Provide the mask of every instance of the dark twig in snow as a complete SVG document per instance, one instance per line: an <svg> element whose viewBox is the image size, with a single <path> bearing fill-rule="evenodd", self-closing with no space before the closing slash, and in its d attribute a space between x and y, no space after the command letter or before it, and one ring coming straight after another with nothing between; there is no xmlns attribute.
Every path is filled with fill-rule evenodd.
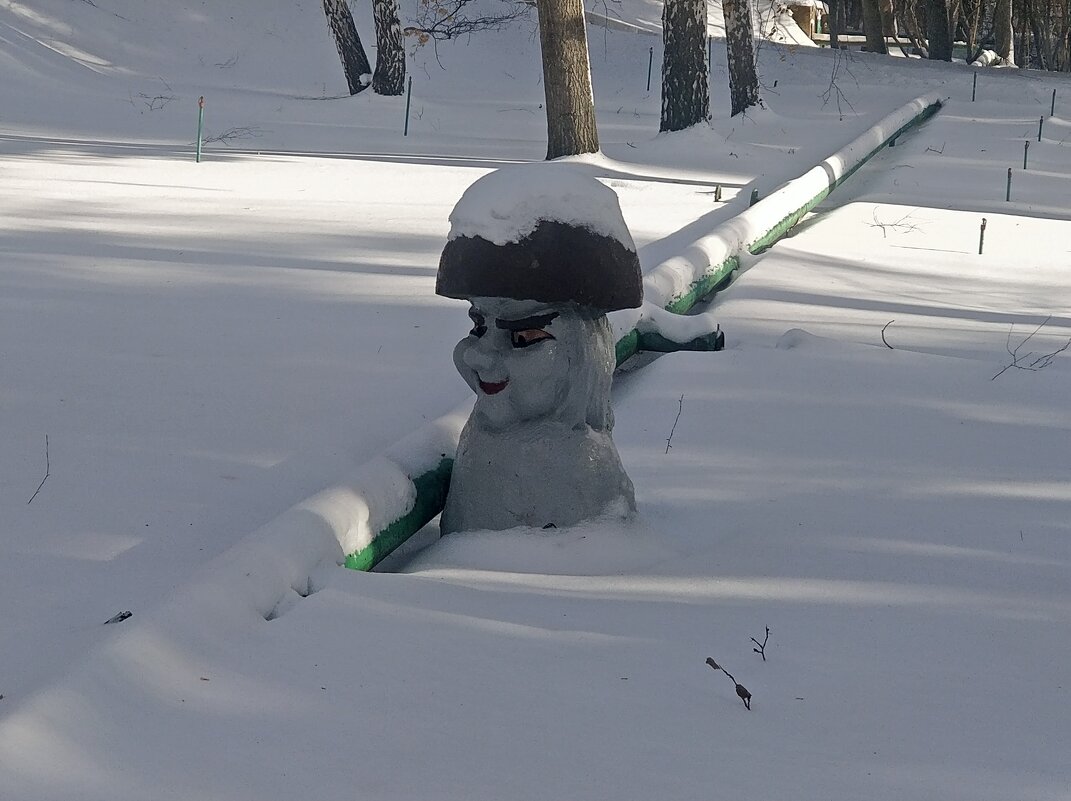
<svg viewBox="0 0 1071 801"><path fill-rule="evenodd" d="M758 647L753 649L754 652L760 654L764 662L766 661L765 654L765 648L769 638L770 630L768 626L765 629L765 635L764 639L761 643L754 637L750 638L753 643Z"/></svg>
<svg viewBox="0 0 1071 801"><path fill-rule="evenodd" d="M733 681L737 695L742 701L747 709L750 710L751 696L750 692L745 688L726 670L722 667L712 658L707 657L706 663L714 669L722 672Z"/></svg>
<svg viewBox="0 0 1071 801"><path fill-rule="evenodd" d="M885 330L896 320L891 320L881 329L881 338L884 344L890 349L895 349L887 341L885 337Z"/></svg>
<svg viewBox="0 0 1071 801"><path fill-rule="evenodd" d="M1056 356L1071 347L1071 338L1055 351L1039 355L1034 352L1029 352L1024 355L1019 354L1020 349L1030 341L1051 319L1050 315L1017 345L1012 349L1011 339L1014 328L1014 324L1010 327L1005 348L1013 360L995 374L991 380L995 379L1011 368L1034 371L1041 370L1051 365Z"/></svg>
<svg viewBox="0 0 1071 801"><path fill-rule="evenodd" d="M118 613L106 621L104 625L119 623L124 621L132 617L132 611L124 611L119 613Z"/></svg>
<svg viewBox="0 0 1071 801"><path fill-rule="evenodd" d="M883 238L887 238L887 230L890 229L900 233L908 233L920 230L917 224L905 222L917 208L909 212L895 222L889 223L884 223L878 220L875 207L872 213L873 224L868 223L868 227L877 227L881 229L883 233Z"/></svg>
<svg viewBox="0 0 1071 801"><path fill-rule="evenodd" d="M46 472L38 487L26 504L30 504L35 499L50 475L49 444L48 436L46 433L45 440Z"/></svg>
<svg viewBox="0 0 1071 801"><path fill-rule="evenodd" d="M683 393L679 400L679 409L669 435L665 452L667 455L671 447L671 442L674 432L682 412L684 396Z"/></svg>
<svg viewBox="0 0 1071 801"><path fill-rule="evenodd" d="M201 141L205 144L216 142L229 146L231 140L246 138L259 138L261 134L260 128L243 126L229 129L217 135L206 137Z"/></svg>

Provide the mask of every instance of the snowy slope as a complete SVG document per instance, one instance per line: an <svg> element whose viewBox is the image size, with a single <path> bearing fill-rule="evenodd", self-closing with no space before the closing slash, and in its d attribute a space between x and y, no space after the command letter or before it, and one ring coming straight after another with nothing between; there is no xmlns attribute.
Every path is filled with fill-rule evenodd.
<svg viewBox="0 0 1071 801"><path fill-rule="evenodd" d="M728 121L722 49L714 48L712 126L658 137L658 36L592 28L592 67L604 154L583 163L616 190L648 269L791 176L800 174L905 100L935 89L951 99L944 112L842 187L798 233L752 263L715 305L732 347L724 354L670 356L619 380L616 438L638 491L642 519L633 528L457 537L393 562L391 575L336 570L329 541L286 553L259 526L468 396L448 355L468 326L461 306L431 293L450 208L472 180L503 161L541 159L545 147L538 51L531 24L446 45L412 52L413 116L403 139L404 99L343 95L342 76L317 3L175 2L152 8L133 0L0 0L0 172L0 416L4 443L0 488L0 798L711 798L1066 798L1067 670L1071 609L1066 352L1041 371L1008 369L1009 350L1049 318L1019 353L1050 354L1069 338L1069 113L1062 101L1021 175L1022 141L1033 136L1054 87L1071 99L1066 78L984 70L972 105L970 69L763 44L760 57L768 109ZM204 164L191 163L197 96L204 94L209 135L238 130L229 145L209 143ZM749 713L705 657L713 656L755 694ZM657 6L620 3L621 19L654 30ZM1003 202L1006 167L1016 167L1012 203ZM988 217L985 255L976 256L980 217ZM656 80L646 91L648 47L655 47ZM750 649L770 626L766 663ZM372 25L362 4L357 16L368 45ZM834 74L845 97L824 96ZM130 621L100 625L127 608Z"/></svg>

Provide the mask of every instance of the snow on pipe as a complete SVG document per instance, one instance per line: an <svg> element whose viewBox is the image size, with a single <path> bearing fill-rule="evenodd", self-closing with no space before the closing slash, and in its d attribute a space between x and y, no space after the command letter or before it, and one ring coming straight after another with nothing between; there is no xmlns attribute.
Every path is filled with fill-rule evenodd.
<svg viewBox="0 0 1071 801"><path fill-rule="evenodd" d="M645 303L641 309L615 312L610 315L618 341L618 362L636 352L638 341L637 331L658 330L671 340L684 341L694 336L698 322L691 317L673 319L664 312L683 314L730 276L739 267L740 255L760 253L786 234L803 217L874 155L907 129L925 120L941 108L942 102L937 93L930 93L905 104L802 176L790 180L768 196L689 245L682 253L664 261L646 273L644 280ZM671 330L671 326L681 326L680 330Z"/></svg>
<svg viewBox="0 0 1071 801"><path fill-rule="evenodd" d="M444 504L459 436L471 409L472 401L420 429L365 465L350 480L324 490L292 508L252 535L252 540L273 542L272 552L301 554L302 558L287 560L287 578L271 584L281 593L320 561L335 559L356 570L369 570L440 512ZM615 332L619 363L640 349L643 341L657 348L660 337L672 343L713 344L714 319L710 313L691 316L682 315L736 269L742 252L757 253L768 247L890 140L940 108L939 97L929 94L902 107L802 177L790 181L763 200L693 243L685 252L656 266L645 277L645 302L641 309L610 313ZM256 606L270 608L273 599L264 596Z"/></svg>

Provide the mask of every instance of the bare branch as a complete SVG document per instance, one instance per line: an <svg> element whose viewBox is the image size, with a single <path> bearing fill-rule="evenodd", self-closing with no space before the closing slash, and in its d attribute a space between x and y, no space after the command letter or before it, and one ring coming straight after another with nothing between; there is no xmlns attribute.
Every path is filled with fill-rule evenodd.
<svg viewBox="0 0 1071 801"><path fill-rule="evenodd" d="M666 440L667 444L665 452L667 455L671 447L671 441L683 409L683 403L684 397L683 393L679 400L679 409L671 429L669 436Z"/></svg>
<svg viewBox="0 0 1071 801"><path fill-rule="evenodd" d="M28 501L27 504L30 504L35 499L50 475L49 444L49 439L46 433L45 440L46 472L38 487Z"/></svg>
<svg viewBox="0 0 1071 801"><path fill-rule="evenodd" d="M420 0L416 18L411 20L413 24L403 29L405 36L416 36L419 44L424 44L429 40L447 40L485 30L500 30L529 14L532 4L515 0L503 0L500 12L470 15L466 9L477 0Z"/></svg>
<svg viewBox="0 0 1071 801"><path fill-rule="evenodd" d="M1020 356L1020 350L1052 319L1050 315L1013 348L1011 342L1014 329L1014 323L1010 327L1006 342L1006 350L1011 358L1011 362L998 371L990 380L994 380L1008 370L1013 368L1032 371L1037 371L1050 367L1057 355L1071 348L1071 339L1053 351L1039 355L1032 351Z"/></svg>

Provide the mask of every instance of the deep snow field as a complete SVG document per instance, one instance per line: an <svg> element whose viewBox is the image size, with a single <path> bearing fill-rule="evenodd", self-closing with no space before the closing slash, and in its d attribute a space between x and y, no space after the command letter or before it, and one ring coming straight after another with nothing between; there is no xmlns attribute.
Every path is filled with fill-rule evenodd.
<svg viewBox="0 0 1071 801"><path fill-rule="evenodd" d="M542 160L546 147L536 23L411 50L412 116L403 138L405 98L349 97L319 2L271 0L0 0L0 800L173 799L1008 799L1071 799L1071 389L1071 325L1071 82L1064 76L843 54L765 40L759 54L766 108L729 120L723 46L713 45L711 125L658 135L659 4L632 0L591 6L627 24L588 29L602 153L575 162L616 190L647 270L672 256L786 180L805 172L897 107L931 90L948 99L940 113L876 156L779 244L746 264L709 306L727 333L727 351L643 357L617 377L615 439L638 494L635 523L438 538L434 523L373 574L337 568L329 541L286 553L262 526L470 396L450 358L469 325L463 303L434 296L434 277L452 206L474 179L506 163ZM749 711L706 657L721 663L754 697ZM201 94L208 142L200 165L192 155ZM373 59L371 8L358 5L358 27ZM767 14L776 39L799 37Z"/></svg>

